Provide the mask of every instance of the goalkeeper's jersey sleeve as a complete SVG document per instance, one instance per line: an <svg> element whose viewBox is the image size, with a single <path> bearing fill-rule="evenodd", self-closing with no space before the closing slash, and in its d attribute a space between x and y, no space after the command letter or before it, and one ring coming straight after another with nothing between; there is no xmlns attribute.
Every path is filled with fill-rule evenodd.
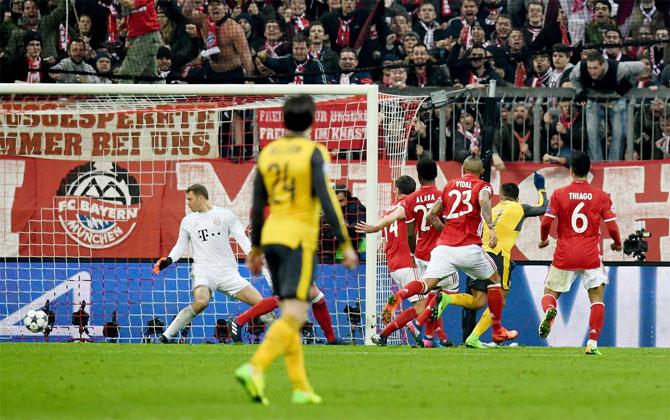
<svg viewBox="0 0 670 420"><path fill-rule="evenodd" d="M319 229L322 209L328 223L335 227L335 234L341 246L352 247L339 205L326 173L329 157L326 149L312 141L301 137L287 137L275 141L266 146L259 156L257 166L257 175L254 193L253 213L267 202L270 210L266 221L252 216L252 245L283 245L293 249L301 248L315 250L318 246ZM258 236L259 225L263 225Z"/></svg>

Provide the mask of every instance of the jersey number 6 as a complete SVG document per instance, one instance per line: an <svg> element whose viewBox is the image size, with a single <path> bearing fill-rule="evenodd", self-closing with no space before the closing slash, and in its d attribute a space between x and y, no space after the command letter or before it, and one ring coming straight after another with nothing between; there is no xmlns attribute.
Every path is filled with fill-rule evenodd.
<svg viewBox="0 0 670 420"><path fill-rule="evenodd" d="M585 214L579 212L585 206L585 202L580 202L573 211L571 218L571 225L573 229L576 233L580 234L586 231L588 227L588 220Z"/></svg>

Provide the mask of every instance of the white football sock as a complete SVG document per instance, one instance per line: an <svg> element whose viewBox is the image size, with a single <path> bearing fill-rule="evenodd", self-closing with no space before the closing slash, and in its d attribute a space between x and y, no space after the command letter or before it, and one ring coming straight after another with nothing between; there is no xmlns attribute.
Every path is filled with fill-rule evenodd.
<svg viewBox="0 0 670 420"><path fill-rule="evenodd" d="M588 346L593 349L598 347L597 345L597 341L595 340L589 339L587 342L587 346Z"/></svg>
<svg viewBox="0 0 670 420"><path fill-rule="evenodd" d="M197 315L190 305L180 311L172 322L163 334L167 339L172 339L183 329L190 324L193 318Z"/></svg>

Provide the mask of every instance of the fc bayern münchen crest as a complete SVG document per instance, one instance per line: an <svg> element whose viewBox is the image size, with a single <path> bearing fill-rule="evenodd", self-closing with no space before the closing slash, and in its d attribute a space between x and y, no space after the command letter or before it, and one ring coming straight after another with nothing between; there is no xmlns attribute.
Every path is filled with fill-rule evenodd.
<svg viewBox="0 0 670 420"><path fill-rule="evenodd" d="M141 207L140 186L133 176L125 169L111 162L91 162L75 168L62 180L56 196L56 209L60 223L69 237L82 246L94 249L110 248L124 241L136 226Z"/></svg>

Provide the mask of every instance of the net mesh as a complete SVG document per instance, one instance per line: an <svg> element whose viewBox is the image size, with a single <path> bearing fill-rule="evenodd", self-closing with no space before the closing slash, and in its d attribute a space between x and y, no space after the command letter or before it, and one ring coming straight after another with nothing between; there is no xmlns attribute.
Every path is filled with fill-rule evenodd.
<svg viewBox="0 0 670 420"><path fill-rule="evenodd" d="M0 340L44 340L43 335L31 333L21 324L27 311L47 306L54 316L50 340L88 339L127 342L152 341L191 300L190 254L158 275L151 273L151 264L157 257L167 255L176 241L180 219L187 213L183 191L194 182L207 186L211 204L231 209L245 226L249 221L254 160L264 145L282 135L281 106L287 96L150 95L116 96L112 94L91 96L3 96L0 114L0 208L4 217L0 218ZM408 135L423 98L379 94L379 136L366 139L367 104L365 96L314 95L318 107L311 137L327 146L331 153L330 176L347 201L342 203L350 233L361 258L365 259L366 239L354 232L355 221L365 220L366 190L375 187L380 211L390 204L391 183L404 169ZM363 343L366 290L365 266L352 273L341 267L331 228L324 223L321 230L317 286L324 292L336 334L341 340ZM249 306L215 291L209 306L180 337L186 342L229 341L228 321ZM370 186L366 178L367 141L378 141L378 162L379 184ZM375 300L383 305L391 287L380 250ZM238 247L234 246L240 260L240 272L266 297L272 293L264 278L249 276ZM245 341L259 341L266 325L251 321L244 330ZM323 341L323 333L315 320L310 320L304 331L305 340Z"/></svg>

